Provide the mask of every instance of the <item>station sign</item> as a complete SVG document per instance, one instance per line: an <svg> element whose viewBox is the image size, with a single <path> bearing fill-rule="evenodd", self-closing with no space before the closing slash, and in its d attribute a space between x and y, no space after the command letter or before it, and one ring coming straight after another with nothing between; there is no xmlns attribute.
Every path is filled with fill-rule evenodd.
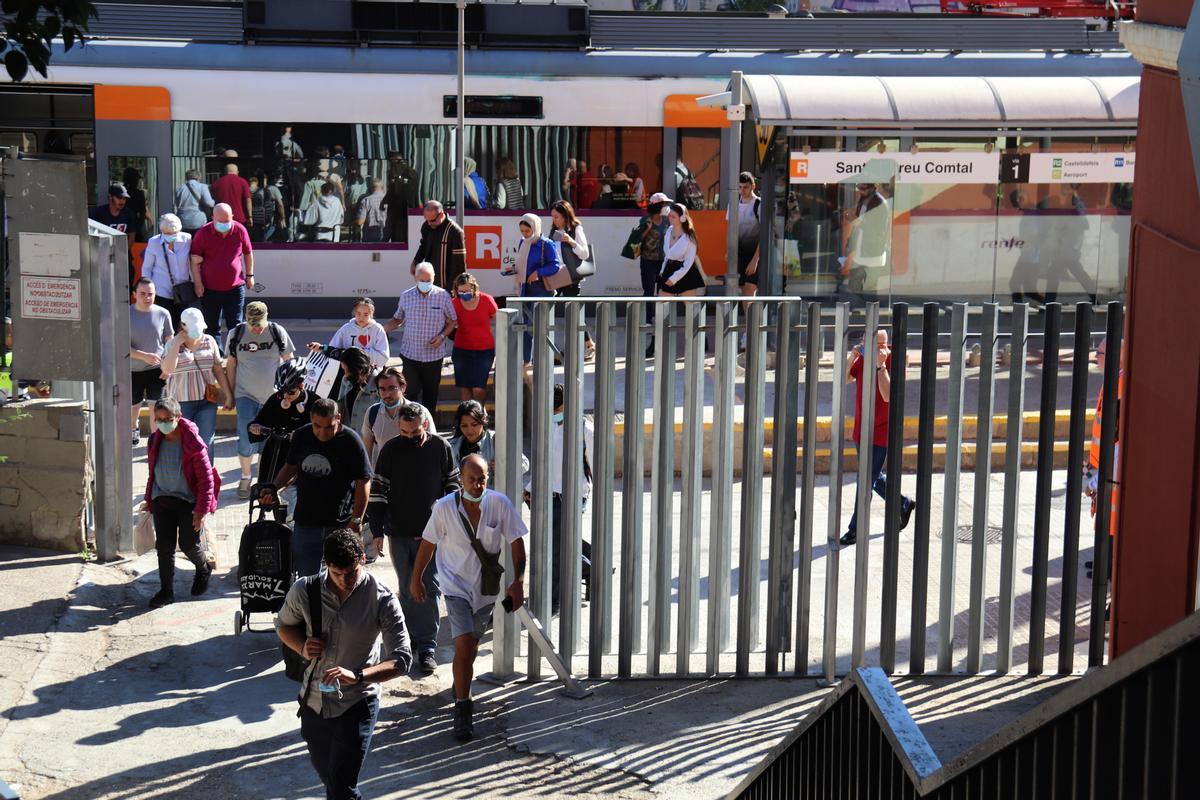
<svg viewBox="0 0 1200 800"><path fill-rule="evenodd" d="M1056 184L1063 183L1131 183L1134 177L1135 152L992 153L980 152L945 153L899 152L895 153L791 152L789 164L789 181L794 184L818 184L866 182L908 184L979 184L1012 183Z"/></svg>
<svg viewBox="0 0 1200 800"><path fill-rule="evenodd" d="M72 278L32 275L22 275L20 279L21 285L21 317L33 319L81 321L82 289L80 278Z"/></svg>

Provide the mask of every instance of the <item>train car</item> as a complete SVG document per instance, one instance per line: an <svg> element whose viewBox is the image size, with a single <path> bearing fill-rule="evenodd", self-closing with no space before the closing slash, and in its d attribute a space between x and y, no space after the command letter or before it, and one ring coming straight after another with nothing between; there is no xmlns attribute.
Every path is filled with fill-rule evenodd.
<svg viewBox="0 0 1200 800"><path fill-rule="evenodd" d="M442 50L98 41L79 51L57 53L47 80L21 85L0 83L0 143L38 152L73 153L89 160L97 199L110 181L123 180L143 196L148 219L171 210L189 172L210 184L233 162L255 187L256 297L269 301L276 315L326 316L347 313L349 297L366 293L387 304L411 283L409 271L422 219L418 205L427 198L466 204L467 263L487 291L507 296L514 288L499 272L516 247L518 216L533 209L549 224L549 206L561 197L576 202L599 266L586 291L599 295L641 293L637 264L619 255L650 194L660 190L687 201L697 222L706 272L724 274L726 202L720 190L724 110L699 107L696 98L725 90L733 68L757 75L890 75L915 80L951 76L1128 78L1136 84L1137 64L1128 54L1012 53L955 54L650 52L598 50L574 52L476 51L468 53L466 155L475 164L470 188L453 186L455 94L453 52ZM945 186L935 196L895 211L896 243L889 292L915 296L994 296L1006 294L995 263L1021 229L1022 209L1036 213L1040 241L1053 240L1080 220L1052 212L1031 188L1026 205L1009 208L995 180L990 192ZM770 174L768 249L787 290L818 294L839 291L833 266L845 249L853 211L844 183L789 188L784 177ZM747 135L739 166L761 173L772 160L767 153L810 143L818 151L909 149L912 132L873 136L846 130L813 137L765 126ZM1132 155L1132 120L1081 123L1063 120L1063 142L1041 134L1035 143L1049 150L1115 149ZM1088 191L1083 216L1088 226L1128 229L1128 208L1112 184ZM940 146L1030 149L1013 131L980 129ZM384 229L367 231L357 224L362 201L381 189L387 199ZM342 208L340 222L317 226L312 209L327 184ZM1094 253L1106 282L1108 289L1122 284L1125 261L1119 253ZM973 213L980 236L962 234ZM791 212L824 206L825 216Z"/></svg>

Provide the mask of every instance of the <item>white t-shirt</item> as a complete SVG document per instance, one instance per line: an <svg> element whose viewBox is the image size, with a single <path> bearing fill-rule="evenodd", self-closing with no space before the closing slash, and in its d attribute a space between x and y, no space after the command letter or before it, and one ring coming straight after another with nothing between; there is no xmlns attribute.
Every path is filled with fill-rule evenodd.
<svg viewBox="0 0 1200 800"><path fill-rule="evenodd" d="M460 598L470 603L473 611L479 611L494 603L499 595L481 595L481 563L471 544L469 535L464 527L466 523L460 514L461 505L459 492L442 497L434 504L422 538L437 546L435 558L439 585L443 594ZM492 490L487 490L481 502L477 537L488 552L499 553L505 541L510 543L526 535L528 530L519 513L507 496ZM502 589L516 577L507 574L500 579Z"/></svg>

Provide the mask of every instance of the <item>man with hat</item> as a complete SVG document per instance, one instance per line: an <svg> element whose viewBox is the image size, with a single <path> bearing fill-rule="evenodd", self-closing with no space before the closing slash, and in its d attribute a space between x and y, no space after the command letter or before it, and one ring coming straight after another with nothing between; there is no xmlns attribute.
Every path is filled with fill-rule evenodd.
<svg viewBox="0 0 1200 800"><path fill-rule="evenodd" d="M131 196L124 184L117 182L108 186L108 202L98 205L91 210L89 218L101 224L105 225L126 235L127 245L130 249L128 264L130 288L134 283L134 267L132 253L132 246L137 235L137 220L132 210L126 206Z"/></svg>

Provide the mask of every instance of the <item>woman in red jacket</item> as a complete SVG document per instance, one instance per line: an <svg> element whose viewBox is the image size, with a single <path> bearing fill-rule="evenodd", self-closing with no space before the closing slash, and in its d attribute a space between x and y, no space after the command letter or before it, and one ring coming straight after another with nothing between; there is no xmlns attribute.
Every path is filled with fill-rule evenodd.
<svg viewBox="0 0 1200 800"><path fill-rule="evenodd" d="M205 517L216 511L221 478L209 460L207 446L194 423L183 418L180 405L173 397L165 396L155 402L153 413L155 427L148 444L149 475L144 500L154 519L161 589L149 602L152 609L174 602L174 554L177 545L196 567L191 593L194 597L206 592L212 568L203 546L202 534Z"/></svg>

